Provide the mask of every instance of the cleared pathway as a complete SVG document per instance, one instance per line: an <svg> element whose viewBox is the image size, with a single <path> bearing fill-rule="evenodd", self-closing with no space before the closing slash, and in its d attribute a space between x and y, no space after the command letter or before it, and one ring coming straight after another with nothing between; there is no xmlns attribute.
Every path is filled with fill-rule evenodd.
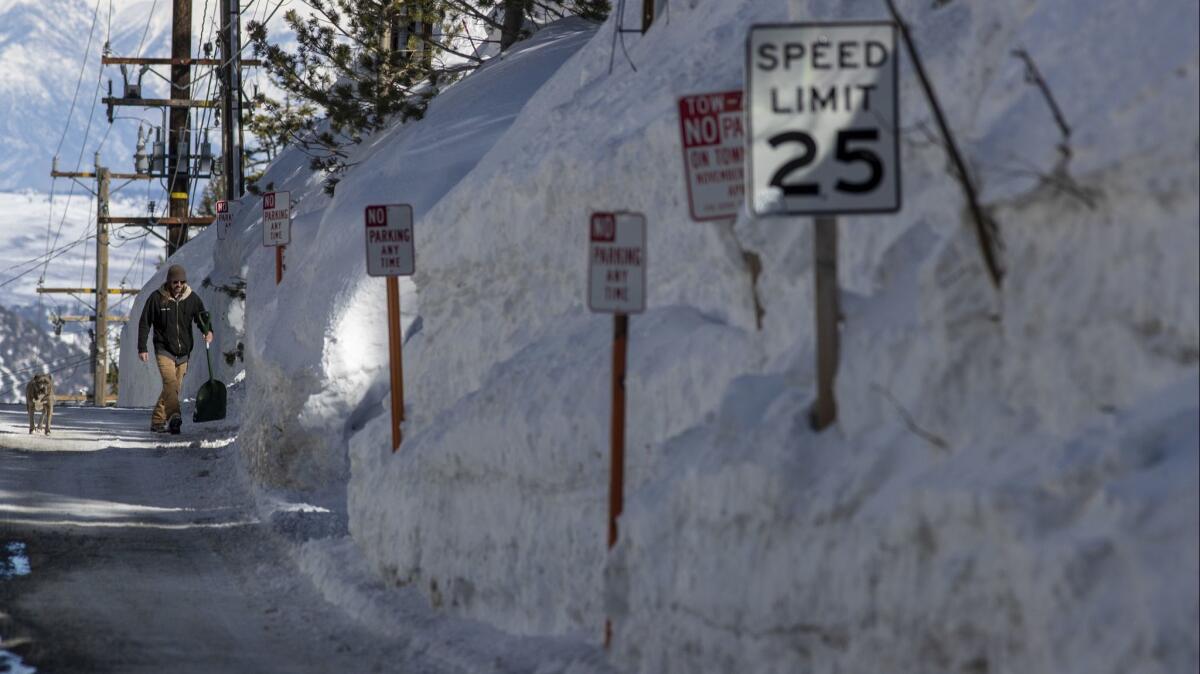
<svg viewBox="0 0 1200 674"><path fill-rule="evenodd" d="M322 600L305 577L298 574L283 544L255 519L253 507L234 474L232 431L188 429L181 437L149 433L147 410L59 408L52 436L29 435L24 408L5 404L0 408L0 611L9 615L0 622L1 638L29 637L33 641L20 650L26 661L45 673L94 672L223 672L438 672L458 670L417 660L399 643L382 639Z"/></svg>

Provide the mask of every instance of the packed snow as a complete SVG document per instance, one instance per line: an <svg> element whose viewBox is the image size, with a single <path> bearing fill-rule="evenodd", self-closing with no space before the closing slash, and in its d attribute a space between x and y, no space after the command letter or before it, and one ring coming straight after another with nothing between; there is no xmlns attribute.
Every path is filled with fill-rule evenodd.
<svg viewBox="0 0 1200 674"><path fill-rule="evenodd" d="M478 619L512 633L600 643L607 618L613 625L610 665L629 672L1184 672L1200 662L1200 220L1200 51L1194 2L899 2L1003 241L1004 286L988 282L965 203L906 55L900 63L904 210L891 216L845 216L839 222L843 322L836 426L818 435L806 417L814 395L811 225L800 217L699 224L689 220L675 109L678 96L741 88L745 31L753 23L887 18L879 2L684 0L669 4L648 34L613 50L614 19L599 27L574 19L553 24L439 95L423 120L391 126L353 149L352 168L330 198L300 152L285 152L258 184L264 190L289 190L296 204L283 281L276 286L273 250L263 247L259 199L246 194L227 239L208 230L175 256L218 321L213 370L224 382L245 376L238 442L246 468L265 496L300 492L348 518L348 536L304 545L296 554L326 595L369 622L393 626L383 595L400 585L451 615ZM611 319L585 308L587 214L619 208L643 212L649 224L648 310L630 319L626 504L615 549L606 549ZM363 207L389 203L413 204L417 274L401 281L406 415L403 446L391 453L384 281L364 274ZM131 324L121 338L121 405L151 405L159 389L153 368L136 361ZM1071 127L1065 138L1013 49L1032 55ZM161 270L138 297L133 314L164 278ZM190 397L205 379L193 374L184 384Z"/></svg>

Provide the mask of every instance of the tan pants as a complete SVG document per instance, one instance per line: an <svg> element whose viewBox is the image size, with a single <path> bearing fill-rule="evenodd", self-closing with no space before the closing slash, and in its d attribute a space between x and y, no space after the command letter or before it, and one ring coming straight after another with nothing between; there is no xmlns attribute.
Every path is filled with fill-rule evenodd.
<svg viewBox="0 0 1200 674"><path fill-rule="evenodd" d="M181 384L188 367L188 362L176 364L174 359L156 354L156 362L163 382L162 391L152 414L151 425L155 427L165 426L170 418L174 415L181 414L179 399Z"/></svg>

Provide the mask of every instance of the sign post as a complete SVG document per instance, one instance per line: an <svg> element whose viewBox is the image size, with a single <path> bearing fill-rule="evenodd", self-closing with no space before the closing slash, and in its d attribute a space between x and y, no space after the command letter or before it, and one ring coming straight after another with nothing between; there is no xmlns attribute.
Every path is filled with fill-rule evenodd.
<svg viewBox="0 0 1200 674"><path fill-rule="evenodd" d="M618 537L617 521L623 509L624 482L625 382L628 333L628 314L643 312L645 308L646 254L646 222L643 214L628 212L596 212L591 215L589 226L588 287L588 304L591 311L614 314L612 385L612 401L610 423L611 458L608 533L608 548L614 547ZM605 632L605 646L611 641L611 623L606 619Z"/></svg>
<svg viewBox="0 0 1200 674"><path fill-rule="evenodd" d="M385 276L387 287L387 314L391 392L392 452L396 452L402 441L401 423L404 419L404 403L402 353L403 337L400 318L400 296L397 277L413 275L415 268L415 251L413 239L413 211L410 204L367 206L365 210L365 234L367 271L370 276Z"/></svg>
<svg viewBox="0 0 1200 674"><path fill-rule="evenodd" d="M838 360L837 215L898 212L901 200L898 131L898 87L895 24L888 22L843 22L752 25L747 39L748 171L747 207L755 216L814 215L814 285L817 325L817 399L809 416L814 429L821 430L835 421L834 379Z"/></svg>
<svg viewBox="0 0 1200 674"><path fill-rule="evenodd" d="M263 193L262 211L264 246L275 248L276 268L276 281L277 285L281 282L284 269L284 249L290 242L291 209L290 192L285 191Z"/></svg>
<svg viewBox="0 0 1200 674"><path fill-rule="evenodd" d="M814 298L817 333L817 397L810 414L810 423L815 430L824 429L836 420L837 412L834 384L839 361L840 343L838 337L839 295L837 281L837 219L831 216L817 216L814 220Z"/></svg>

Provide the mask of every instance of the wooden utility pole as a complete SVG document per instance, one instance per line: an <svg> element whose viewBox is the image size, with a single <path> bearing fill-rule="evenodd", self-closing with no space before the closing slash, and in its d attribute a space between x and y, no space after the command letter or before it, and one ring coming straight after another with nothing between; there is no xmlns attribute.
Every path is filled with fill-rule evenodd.
<svg viewBox="0 0 1200 674"><path fill-rule="evenodd" d="M96 321L95 328L95 361L93 402L96 407L104 407L107 397L107 387L108 265L108 253L109 243L108 226L104 219L109 215L110 177L108 168L97 166L97 195L98 199L97 212L95 310Z"/></svg>
<svg viewBox="0 0 1200 674"><path fill-rule="evenodd" d="M127 317L109 317L108 312L108 295L113 294L137 294L136 289L109 289L108 281L109 224L111 220L109 205L112 174L107 168L97 164L93 172L61 172L56 169L52 170L52 177L82 178L87 177L94 178L97 183L95 193L97 200L95 288L39 287L36 291L41 294L62 293L73 295L94 294L94 314L89 316L66 316L59 319L65 322L95 322L92 366L94 382L92 401L96 406L104 406L109 400L107 393L107 329L109 321L127 321ZM123 176L136 180L137 176Z"/></svg>
<svg viewBox="0 0 1200 674"><path fill-rule="evenodd" d="M168 166L169 216L183 219L189 215L189 176L190 142L189 129L190 107L170 107L168 142ZM186 61L191 58L191 0L173 0L172 31L171 99L191 99L190 76L190 66ZM167 231L167 256L173 255L188 239L188 227L184 225L169 225Z"/></svg>
<svg viewBox="0 0 1200 674"><path fill-rule="evenodd" d="M223 92L222 101L223 135L222 146L225 180L225 200L237 200L243 193L242 140L240 136L241 103L240 24L240 0L221 0L221 11L225 22L222 26L220 43L222 47L222 74Z"/></svg>

